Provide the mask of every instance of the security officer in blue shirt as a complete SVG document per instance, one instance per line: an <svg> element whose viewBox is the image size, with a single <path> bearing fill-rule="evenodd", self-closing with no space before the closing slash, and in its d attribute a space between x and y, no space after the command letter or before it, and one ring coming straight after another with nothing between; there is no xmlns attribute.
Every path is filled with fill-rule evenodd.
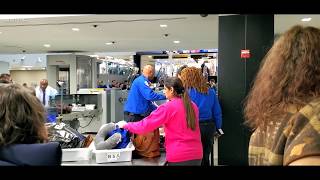
<svg viewBox="0 0 320 180"><path fill-rule="evenodd" d="M152 111L156 109L156 106L152 104L152 101L163 100L167 98L162 94L155 93L149 86L150 82L154 75L154 70L153 66L149 65L146 65L143 69L142 74L137 78L132 83L124 109L125 121L138 121L149 115Z"/></svg>
<svg viewBox="0 0 320 180"><path fill-rule="evenodd" d="M150 65L146 65L143 69L142 74L133 81L124 109L124 117L125 121L130 122L134 122L142 120L145 117L149 115L152 111L156 109L156 106L152 104L152 101L161 100L167 99L163 94L156 93L149 87L150 81L154 75L154 68ZM152 132L146 134L140 135L135 134L133 137L133 143L135 146L135 151L133 151L133 158L137 158L144 157L151 158L155 157L160 156L160 137L159 130L157 129Z"/></svg>

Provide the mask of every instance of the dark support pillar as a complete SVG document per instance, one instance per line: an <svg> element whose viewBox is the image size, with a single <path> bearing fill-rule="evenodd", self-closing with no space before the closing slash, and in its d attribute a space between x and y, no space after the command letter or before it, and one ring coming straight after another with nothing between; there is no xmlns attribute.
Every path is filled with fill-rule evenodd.
<svg viewBox="0 0 320 180"><path fill-rule="evenodd" d="M141 59L141 55L139 54L137 54L133 56L133 58L135 66L139 68L139 70L138 74L140 74L141 69L140 71Z"/></svg>
<svg viewBox="0 0 320 180"><path fill-rule="evenodd" d="M219 97L222 109L223 127L225 134L219 140L219 150L218 154L219 160L219 164L224 165L248 165L248 146L250 135L249 129L244 125L243 110L243 101L250 89L253 80L259 67L261 61L269 49L272 45L274 37L274 15L232 15L228 16L219 16L219 43L218 47L219 51L218 56L219 63L218 68L218 83ZM240 56L241 49L250 49L251 57L247 59L241 59Z"/></svg>

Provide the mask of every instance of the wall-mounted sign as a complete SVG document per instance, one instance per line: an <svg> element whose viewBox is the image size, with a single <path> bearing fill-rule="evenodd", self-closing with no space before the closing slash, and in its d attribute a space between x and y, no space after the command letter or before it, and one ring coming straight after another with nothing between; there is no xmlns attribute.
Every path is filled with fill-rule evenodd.
<svg viewBox="0 0 320 180"><path fill-rule="evenodd" d="M241 51L241 58L250 58L250 50L246 49L242 50Z"/></svg>

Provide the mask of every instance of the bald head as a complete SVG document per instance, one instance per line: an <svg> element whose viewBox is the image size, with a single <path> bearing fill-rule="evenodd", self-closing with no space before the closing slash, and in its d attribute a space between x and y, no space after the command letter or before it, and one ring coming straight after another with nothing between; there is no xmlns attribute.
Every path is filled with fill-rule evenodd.
<svg viewBox="0 0 320 180"><path fill-rule="evenodd" d="M12 83L12 79L10 74L4 73L0 75L0 79L2 83Z"/></svg>
<svg viewBox="0 0 320 180"><path fill-rule="evenodd" d="M47 87L48 85L48 80L47 79L44 79L40 80L40 87L44 92Z"/></svg>
<svg viewBox="0 0 320 180"><path fill-rule="evenodd" d="M154 76L154 69L152 65L146 65L145 67L144 65L143 72L142 70L143 75L149 79L150 80L152 80Z"/></svg>

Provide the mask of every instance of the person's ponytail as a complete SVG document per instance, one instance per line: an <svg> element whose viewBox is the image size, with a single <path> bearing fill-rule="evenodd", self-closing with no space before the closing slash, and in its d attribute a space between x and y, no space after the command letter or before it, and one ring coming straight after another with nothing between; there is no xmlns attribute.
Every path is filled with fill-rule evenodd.
<svg viewBox="0 0 320 180"><path fill-rule="evenodd" d="M182 95L182 98L186 112L186 115L187 127L193 130L197 129L196 128L196 115L191 102L187 91L185 89Z"/></svg>

